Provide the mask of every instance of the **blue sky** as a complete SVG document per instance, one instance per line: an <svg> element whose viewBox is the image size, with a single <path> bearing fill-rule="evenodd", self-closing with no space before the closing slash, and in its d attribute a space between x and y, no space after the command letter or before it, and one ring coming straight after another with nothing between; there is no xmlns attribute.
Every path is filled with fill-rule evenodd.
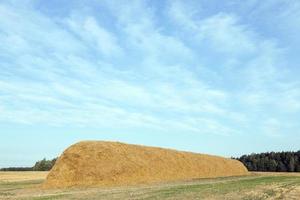
<svg viewBox="0 0 300 200"><path fill-rule="evenodd" d="M300 1L273 0L183 1L121 1L101 0L79 1L55 0L51 1L31 0L8 1L0 0L0 167L11 166L30 166L37 160L44 157L51 158L57 156L69 145L80 140L107 140L166 147L225 156L234 156L254 152L290 150L299 150L300 138L300 68L299 64L300 40Z"/></svg>

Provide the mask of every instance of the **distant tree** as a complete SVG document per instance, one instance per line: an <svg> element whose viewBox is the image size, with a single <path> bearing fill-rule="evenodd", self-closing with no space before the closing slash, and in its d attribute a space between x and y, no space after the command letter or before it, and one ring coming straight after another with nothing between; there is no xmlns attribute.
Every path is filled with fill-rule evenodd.
<svg viewBox="0 0 300 200"><path fill-rule="evenodd" d="M44 158L43 160L37 161L33 167L15 167L1 168L0 171L47 171L51 170L55 163L57 159L58 158L55 158L51 160L47 160Z"/></svg>
<svg viewBox="0 0 300 200"><path fill-rule="evenodd" d="M243 155L239 158L235 158L240 161L246 166L249 171L264 171L291 172L300 172L300 151L296 151L298 152L269 152L257 154Z"/></svg>
<svg viewBox="0 0 300 200"><path fill-rule="evenodd" d="M10 167L6 168L1 168L0 171L31 171L34 169L31 167Z"/></svg>
<svg viewBox="0 0 300 200"><path fill-rule="evenodd" d="M51 160L47 160L44 158L43 160L37 161L33 167L33 170L36 171L47 171L51 170L51 169L54 165L56 161L56 158Z"/></svg>
<svg viewBox="0 0 300 200"><path fill-rule="evenodd" d="M269 161L268 166L268 171L270 171L275 172L277 168L277 162L276 161L272 159L272 160Z"/></svg>
<svg viewBox="0 0 300 200"><path fill-rule="evenodd" d="M277 167L277 170L275 171L280 172L287 172L287 169L285 165L282 161L279 161L279 163Z"/></svg>
<svg viewBox="0 0 300 200"><path fill-rule="evenodd" d="M288 168L289 173L290 172L294 172L296 167L295 164L295 159L296 158L292 157L289 159Z"/></svg>

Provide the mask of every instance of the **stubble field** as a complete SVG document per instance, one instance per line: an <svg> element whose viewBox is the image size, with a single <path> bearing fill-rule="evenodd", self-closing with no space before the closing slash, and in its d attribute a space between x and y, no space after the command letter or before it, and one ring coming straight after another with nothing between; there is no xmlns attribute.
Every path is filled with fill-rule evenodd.
<svg viewBox="0 0 300 200"><path fill-rule="evenodd" d="M111 188L76 188L61 190L44 190L40 188L41 183L45 180L48 172L0 172L0 199L45 200L55 199L59 200L72 199L98 199L102 200L125 199L175 199L233 199L241 199L245 200L260 199L292 199L296 200L300 199L300 173L252 173L248 176L208 179L190 180L186 181L167 183L154 184L152 185Z"/></svg>

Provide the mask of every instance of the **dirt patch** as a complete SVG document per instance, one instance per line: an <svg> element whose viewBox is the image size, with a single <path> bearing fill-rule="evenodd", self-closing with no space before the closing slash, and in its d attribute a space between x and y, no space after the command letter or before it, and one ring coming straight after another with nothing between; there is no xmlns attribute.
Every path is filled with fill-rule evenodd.
<svg viewBox="0 0 300 200"><path fill-rule="evenodd" d="M71 146L62 154L49 174L43 186L45 188L62 188L74 186L90 186L94 185L101 186L118 186L144 184L180 180L186 180L198 178L207 178L245 175L249 172L240 161L220 157L173 150L153 147L149 147L137 145L132 145L116 142L84 141Z"/></svg>

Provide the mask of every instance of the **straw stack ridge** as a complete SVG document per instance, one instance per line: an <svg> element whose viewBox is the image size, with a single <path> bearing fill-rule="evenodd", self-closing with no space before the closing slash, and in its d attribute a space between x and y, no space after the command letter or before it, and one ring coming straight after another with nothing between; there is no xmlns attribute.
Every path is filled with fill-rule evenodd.
<svg viewBox="0 0 300 200"><path fill-rule="evenodd" d="M50 172L43 186L46 188L64 188L74 186L122 186L153 183L180 180L186 180L200 178L206 178L232 176L246 175L248 172L244 165L239 161L216 156L192 153L160 148L126 144L117 142L89 141L84 141L73 145L64 151Z"/></svg>

